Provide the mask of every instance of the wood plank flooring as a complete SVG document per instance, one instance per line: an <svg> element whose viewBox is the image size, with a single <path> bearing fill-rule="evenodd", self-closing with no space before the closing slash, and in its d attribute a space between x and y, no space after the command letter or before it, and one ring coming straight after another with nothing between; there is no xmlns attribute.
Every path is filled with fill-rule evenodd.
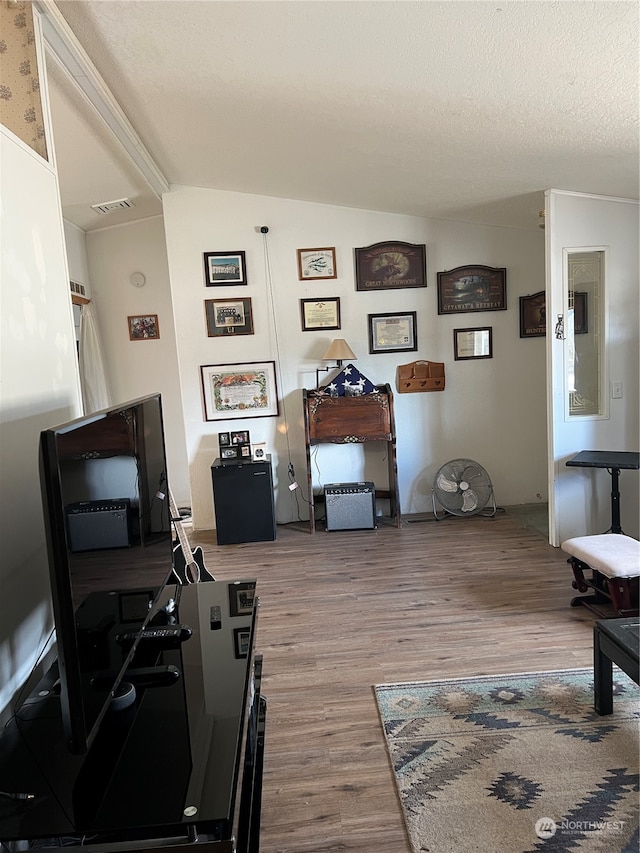
<svg viewBox="0 0 640 853"><path fill-rule="evenodd" d="M216 546L215 531L194 533L192 544L202 545L208 570L219 580L257 578L260 605L256 650L264 655L264 692L268 700L261 853L373 853L410 853L371 686L378 683L592 666L592 615L584 608L570 608L572 575L563 552L550 546L536 531L503 514L491 519L479 517L388 526L375 530L308 533L306 524L279 526L275 542Z"/></svg>

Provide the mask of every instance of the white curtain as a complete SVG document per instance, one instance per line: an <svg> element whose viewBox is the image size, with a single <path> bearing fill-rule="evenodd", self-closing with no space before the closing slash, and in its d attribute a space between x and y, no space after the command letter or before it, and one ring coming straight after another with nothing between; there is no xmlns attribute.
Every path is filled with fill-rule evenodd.
<svg viewBox="0 0 640 853"><path fill-rule="evenodd" d="M111 404L111 397L95 308L92 301L83 305L80 320L79 345L79 367L84 413L88 414L107 407Z"/></svg>

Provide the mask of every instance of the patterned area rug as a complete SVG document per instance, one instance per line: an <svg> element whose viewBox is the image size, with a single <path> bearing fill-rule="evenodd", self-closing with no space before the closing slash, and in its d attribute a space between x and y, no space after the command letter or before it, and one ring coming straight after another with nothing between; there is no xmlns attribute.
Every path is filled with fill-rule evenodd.
<svg viewBox="0 0 640 853"><path fill-rule="evenodd" d="M614 714L600 717L593 711L593 672L589 669L385 685L374 688L413 853L533 853L539 851L561 853L636 853L640 849L638 826L638 722L640 718L640 689L622 672L614 667Z"/></svg>

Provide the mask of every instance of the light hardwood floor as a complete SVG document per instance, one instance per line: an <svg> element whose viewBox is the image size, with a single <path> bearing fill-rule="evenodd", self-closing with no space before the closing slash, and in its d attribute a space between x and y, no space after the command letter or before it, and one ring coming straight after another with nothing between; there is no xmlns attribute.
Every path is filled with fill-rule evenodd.
<svg viewBox="0 0 640 853"><path fill-rule="evenodd" d="M493 518L457 518L363 531L308 532L306 524L279 526L276 541L216 546L215 532L194 534L192 543L202 545L207 567L218 580L257 578L260 606L256 649L264 655L264 692L268 699L261 853L374 853L410 853L372 689L378 683L592 666L592 615L584 608L570 608L572 574L563 551L552 548L540 534L504 513Z"/></svg>

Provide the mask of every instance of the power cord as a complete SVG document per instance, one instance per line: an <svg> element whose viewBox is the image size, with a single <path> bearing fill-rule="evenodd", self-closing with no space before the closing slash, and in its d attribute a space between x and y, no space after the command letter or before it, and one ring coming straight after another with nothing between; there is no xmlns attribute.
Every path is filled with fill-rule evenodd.
<svg viewBox="0 0 640 853"><path fill-rule="evenodd" d="M293 463L289 461L288 466L288 476L291 484L290 489L296 497L296 503L299 486L295 479L295 473ZM300 495L303 501L308 504L310 503L301 492Z"/></svg>
<svg viewBox="0 0 640 853"><path fill-rule="evenodd" d="M7 798L13 800L22 800L22 801L35 799L35 795L31 793L19 793L0 791L0 797Z"/></svg>
<svg viewBox="0 0 640 853"><path fill-rule="evenodd" d="M311 507L311 504L300 490L295 479L295 473L293 463L289 461L287 469L290 484L289 488L296 502L297 520L300 522L305 521L301 515L300 504L298 498L299 493L303 501Z"/></svg>

